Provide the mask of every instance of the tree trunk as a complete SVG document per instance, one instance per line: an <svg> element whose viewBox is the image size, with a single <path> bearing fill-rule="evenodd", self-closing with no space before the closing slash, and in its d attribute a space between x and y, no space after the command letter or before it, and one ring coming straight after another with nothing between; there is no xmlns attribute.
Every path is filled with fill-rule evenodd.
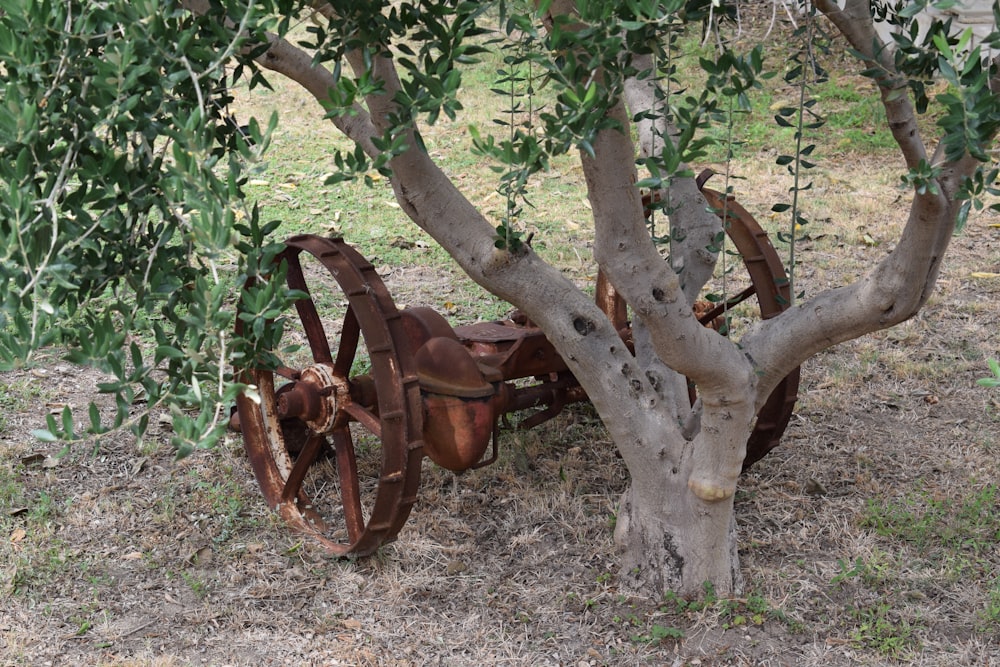
<svg viewBox="0 0 1000 667"><path fill-rule="evenodd" d="M732 496L717 502L707 502L697 497L688 487L686 469L690 468L689 462L680 466L665 460L661 466L648 466L640 473L632 471L632 483L622 497L615 527L615 540L623 553L619 581L625 588L642 594L661 596L670 591L689 599L704 595L707 582L719 596L740 595L743 587L739 564Z"/></svg>

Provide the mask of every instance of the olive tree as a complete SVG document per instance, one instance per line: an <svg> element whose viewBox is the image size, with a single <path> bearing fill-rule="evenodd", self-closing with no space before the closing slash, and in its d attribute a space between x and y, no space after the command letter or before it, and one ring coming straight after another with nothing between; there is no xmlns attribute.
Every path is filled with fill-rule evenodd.
<svg viewBox="0 0 1000 667"><path fill-rule="evenodd" d="M227 368L260 361L275 342L282 312L295 296L263 276L271 271L280 229L262 220L243 192L248 166L262 154L277 120L233 119L226 114L232 84L267 85L267 76L282 75L302 86L356 149L337 153L338 180L377 171L386 176L405 215L434 238L477 283L519 308L544 331L592 400L631 474L615 524L623 583L654 595L669 590L695 596L707 581L722 595L741 589L732 503L756 414L777 384L803 361L834 344L900 323L918 312L932 291L954 228L995 189L991 150L1000 116L995 67L947 24L935 23L921 35L907 28L925 4L820 0L803 8L802 46L759 44L741 54L723 42L715 59L702 59L704 86L687 92L672 87L678 36L690 26L710 30L739 14L735 3L688 0L545 0L533 4L432 0L413 2L186 0L175 2L4 2L0 28L4 102L1 108L0 270L4 277L1 352L8 365L22 363L44 344L61 342L74 362L99 364L117 378L102 388L118 396L118 417L109 425L92 409L90 433L128 425L141 435L147 412L133 413L136 394L173 409L179 450L212 442L225 426L224 409L241 390ZM715 268L722 224L699 190L689 163L702 154L708 126L731 108L745 108L761 77L765 52L793 62L792 79L815 72L813 27L832 27L846 43L881 102L904 164L901 176L910 193L909 217L892 251L852 284L798 299L778 316L755 323L737 339L698 325L691 306ZM515 63L531 63L550 100L527 129L508 124L503 134L475 133L477 149L503 168L498 186L509 204L502 220L490 220L437 165L421 139L422 126L461 115L462 66L499 42L517 43ZM535 252L518 227L518 212L529 194L530 177L564 152L579 155L594 232L593 257L630 310L635 345L624 345L616 327L588 295ZM810 103L778 114L778 122L797 126L796 142L781 159L794 172L807 167L810 147L801 143ZM667 259L648 230L640 186L657 192L670 226ZM43 438L77 438L71 413L38 432ZM233 339L233 293L242 286L244 336ZM221 270L233 247L241 251L237 276ZM805 187L792 191L790 242ZM876 34L876 21L898 26L889 45ZM928 83L936 76L948 81L948 90L929 99ZM153 344L143 347L130 340L134 331L147 332ZM933 109L937 123L918 125L918 115ZM689 401L688 382L697 387L698 401Z"/></svg>

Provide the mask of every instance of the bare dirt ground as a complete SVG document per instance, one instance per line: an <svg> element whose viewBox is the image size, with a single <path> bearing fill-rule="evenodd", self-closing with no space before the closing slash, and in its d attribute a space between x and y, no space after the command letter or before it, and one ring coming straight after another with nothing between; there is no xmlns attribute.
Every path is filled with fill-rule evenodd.
<svg viewBox="0 0 1000 667"><path fill-rule="evenodd" d="M47 411L92 400L96 378L57 361L1 376L4 412L0 440L0 665L841 665L1000 665L1000 498L996 493L1000 394L974 385L1000 347L1000 278L972 278L973 272L1000 272L1000 230L979 221L956 241L939 290L923 313L903 326L823 353L805 368L798 409L781 447L746 475L737 501L746 597L701 605L628 597L616 589L617 557L610 533L616 502L626 482L624 469L591 409L579 406L532 432L505 434L500 463L457 478L426 463L420 502L398 541L366 561L336 561L284 529L261 502L237 435L224 446L177 462L166 444L170 424L160 422L143 444L122 436L55 460L56 449L29 436ZM842 238L825 238L803 251L833 268L887 251ZM386 270L390 288L408 302L422 289L449 290L450 278L413 268ZM836 273L816 271L810 279L820 286Z"/></svg>

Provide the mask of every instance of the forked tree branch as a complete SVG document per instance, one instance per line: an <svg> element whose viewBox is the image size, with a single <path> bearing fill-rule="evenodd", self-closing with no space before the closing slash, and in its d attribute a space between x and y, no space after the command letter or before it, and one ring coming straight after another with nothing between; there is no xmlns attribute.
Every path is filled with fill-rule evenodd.
<svg viewBox="0 0 1000 667"><path fill-rule="evenodd" d="M909 318L921 308L933 290L944 255L952 236L960 202L956 197L964 180L975 171L979 162L968 154L955 161L943 161L943 148L940 143L933 157L941 171L933 186L914 192L907 222L892 253L877 264L869 274L850 286L824 292L771 320L759 323L740 342L757 367L760 379L757 402L762 405L768 393L788 372L813 355L835 344L895 325ZM818 4L869 63L881 62L887 71L894 72L885 51L879 48L867 2L848 0L843 11L831 0L817 0ZM895 96L887 100L887 88L880 86L890 126L909 165L915 159L926 159L924 147L917 134L914 113L907 96ZM989 85L995 96L1000 89L1000 81L995 75Z"/></svg>
<svg viewBox="0 0 1000 667"><path fill-rule="evenodd" d="M635 187L634 148L628 129L628 116L622 102L607 114L620 126L600 131L593 142L594 158L584 153L581 158L595 225L594 256L614 286L630 305L647 331L656 356L672 369L690 378L698 387L702 407L701 430L709 439L705 441L696 440L691 450L693 465L688 487L702 500L715 501L728 499L734 490L745 451L746 438L754 413L754 405L747 400L747 389L756 383L751 367L739 349L726 339L698 322L674 272L658 253L645 227L639 194ZM634 378L636 398L641 398L640 390L649 394L647 378Z"/></svg>

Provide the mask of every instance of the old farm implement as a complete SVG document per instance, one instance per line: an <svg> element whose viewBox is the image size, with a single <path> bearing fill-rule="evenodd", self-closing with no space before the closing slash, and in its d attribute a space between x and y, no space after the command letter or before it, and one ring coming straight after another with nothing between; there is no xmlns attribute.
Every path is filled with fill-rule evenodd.
<svg viewBox="0 0 1000 667"><path fill-rule="evenodd" d="M498 424L509 413L529 411L518 426L527 429L555 416L568 404L588 398L543 332L516 314L507 319L452 328L438 312L422 307L398 310L374 267L342 240L302 234L286 240L287 286L310 295L296 302L298 322L289 322L284 337L302 342L300 355L281 359L278 367L241 369L241 381L257 386L257 395L238 398L238 422L257 481L267 501L292 528L312 536L334 555L365 556L397 536L417 501L423 457L457 473L496 461ZM727 232L748 276L744 288L721 303L699 304L699 321L710 327L746 300L763 319L776 315L789 303L784 267L766 235L750 214L731 198L705 188L708 203L728 217ZM779 385L759 413L748 445L747 466L775 447L791 415L798 386L797 370ZM630 337L626 306L599 275L596 300L627 341ZM343 293L332 299L309 289L306 276L328 271ZM329 302L343 304L341 318L320 317L320 307Z"/></svg>

